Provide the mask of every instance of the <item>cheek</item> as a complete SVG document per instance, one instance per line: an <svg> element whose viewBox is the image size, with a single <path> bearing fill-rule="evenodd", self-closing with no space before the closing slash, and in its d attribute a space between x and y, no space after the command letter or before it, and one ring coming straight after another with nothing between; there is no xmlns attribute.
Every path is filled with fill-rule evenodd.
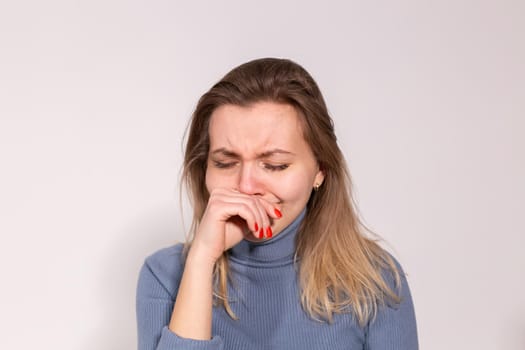
<svg viewBox="0 0 525 350"><path fill-rule="evenodd" d="M226 175L222 172L212 168L207 168L205 179L205 184L209 193L214 189L219 188L225 188L232 187L232 181L231 177Z"/></svg>
<svg viewBox="0 0 525 350"><path fill-rule="evenodd" d="M217 178L213 172L214 171L209 171L209 168L206 169L205 181L205 185L209 193L213 190L213 189L218 187L216 183L217 182Z"/></svg>
<svg viewBox="0 0 525 350"><path fill-rule="evenodd" d="M312 189L308 180L305 175L304 177L295 177L280 181L277 187L275 187L276 194L280 196L283 201L307 201L310 195Z"/></svg>

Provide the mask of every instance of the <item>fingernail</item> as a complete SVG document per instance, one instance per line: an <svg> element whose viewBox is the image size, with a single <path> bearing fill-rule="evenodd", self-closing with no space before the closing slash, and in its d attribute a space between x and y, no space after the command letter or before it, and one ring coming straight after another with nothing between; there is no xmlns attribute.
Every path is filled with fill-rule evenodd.
<svg viewBox="0 0 525 350"><path fill-rule="evenodd" d="M262 239L264 236L264 231L262 227L261 226L259 233L259 239Z"/></svg>
<svg viewBox="0 0 525 350"><path fill-rule="evenodd" d="M283 217L282 216L282 213L276 208L274 209L275 215L279 218Z"/></svg>
<svg viewBox="0 0 525 350"><path fill-rule="evenodd" d="M273 233L271 227L268 227L267 230L267 236L268 238L272 238Z"/></svg>
<svg viewBox="0 0 525 350"><path fill-rule="evenodd" d="M256 222L254 226L255 230L253 231L258 232L259 230L259 228L257 223Z"/></svg>

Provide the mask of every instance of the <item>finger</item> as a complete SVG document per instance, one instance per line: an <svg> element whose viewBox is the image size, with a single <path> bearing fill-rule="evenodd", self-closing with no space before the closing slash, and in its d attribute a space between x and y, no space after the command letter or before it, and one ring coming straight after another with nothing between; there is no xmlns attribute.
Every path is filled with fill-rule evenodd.
<svg viewBox="0 0 525 350"><path fill-rule="evenodd" d="M223 206L230 206L230 210L227 211L228 215L234 216L237 215L244 219L248 228L256 238L258 238L264 225L260 207L256 199L251 196L227 190L228 191L216 191L213 196L216 199L221 201ZM226 221L229 217L224 217ZM240 204L243 207L239 207Z"/></svg>
<svg viewBox="0 0 525 350"><path fill-rule="evenodd" d="M265 235L268 239L273 237L272 227L274 220L279 219L282 217L281 209L279 205L275 203L269 201L261 197L258 198L260 210L262 210L262 214L265 218L265 224L267 223L265 230Z"/></svg>
<svg viewBox="0 0 525 350"><path fill-rule="evenodd" d="M271 227L271 223L265 208L261 199L254 196L253 198L256 204L256 207L261 218L261 226L258 233L258 237L259 239L270 238L272 237Z"/></svg>
<svg viewBox="0 0 525 350"><path fill-rule="evenodd" d="M254 210L255 217L256 217L254 224L248 223L249 229L254 233L254 236L261 239L265 237L271 238L273 234L271 227L274 219L279 219L282 215L279 204L271 202L260 196L256 195L248 195L233 189L220 189L220 188L213 191L225 201L231 203L240 202L244 203Z"/></svg>
<svg viewBox="0 0 525 350"><path fill-rule="evenodd" d="M261 197L259 198L258 198L263 208L264 212L265 215L273 219L280 219L282 216L281 208L279 204L270 202Z"/></svg>

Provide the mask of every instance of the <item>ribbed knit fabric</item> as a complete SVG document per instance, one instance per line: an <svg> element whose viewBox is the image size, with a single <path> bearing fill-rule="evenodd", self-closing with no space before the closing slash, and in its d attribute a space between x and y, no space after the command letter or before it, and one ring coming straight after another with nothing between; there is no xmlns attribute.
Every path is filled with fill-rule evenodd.
<svg viewBox="0 0 525 350"><path fill-rule="evenodd" d="M244 240L231 250L230 265L234 281L229 289L231 307L239 320L232 320L220 306L213 309L212 340L202 341L181 338L167 328L183 269L182 244L163 249L147 258L140 272L137 294L138 350L202 349L211 350L305 349L386 350L417 350L418 346L415 316L412 302L406 279L402 277L401 294L402 302L394 307L386 306L381 308L376 318L365 327L360 327L351 314L336 314L332 324L314 320L303 311L300 304L296 265L294 261L295 237L299 225L305 215L304 211L286 229L272 239L263 242L255 243ZM389 281L394 288L393 280Z"/></svg>

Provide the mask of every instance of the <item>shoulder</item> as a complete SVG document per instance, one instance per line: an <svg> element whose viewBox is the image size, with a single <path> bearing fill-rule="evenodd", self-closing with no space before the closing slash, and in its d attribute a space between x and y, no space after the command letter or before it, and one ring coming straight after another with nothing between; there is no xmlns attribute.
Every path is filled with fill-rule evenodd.
<svg viewBox="0 0 525 350"><path fill-rule="evenodd" d="M384 268L382 272L384 280L391 289L399 297L396 302L388 301L384 304L379 306L376 315L369 322L366 328L367 349L381 349L388 344L389 349L400 349L407 350L418 349L418 342L416 321L414 307L406 275L398 260L391 255L387 253L395 269L391 268Z"/></svg>
<svg viewBox="0 0 525 350"><path fill-rule="evenodd" d="M398 260L392 254L385 250L384 249L385 264L380 271L384 281L387 285L399 298L399 303L403 302L405 298L410 298L410 293L407 278L405 271Z"/></svg>
<svg viewBox="0 0 525 350"><path fill-rule="evenodd" d="M179 243L172 246L163 248L159 250L148 256L145 260L145 264L156 271L162 273L162 272L166 273L173 272L176 266L183 264L183 252L184 244Z"/></svg>
<svg viewBox="0 0 525 350"><path fill-rule="evenodd" d="M175 245L161 249L148 256L145 260L140 272L139 285L142 280L144 284L156 284L167 292L174 298L178 289L184 266L184 256L183 252L184 244L180 243Z"/></svg>

